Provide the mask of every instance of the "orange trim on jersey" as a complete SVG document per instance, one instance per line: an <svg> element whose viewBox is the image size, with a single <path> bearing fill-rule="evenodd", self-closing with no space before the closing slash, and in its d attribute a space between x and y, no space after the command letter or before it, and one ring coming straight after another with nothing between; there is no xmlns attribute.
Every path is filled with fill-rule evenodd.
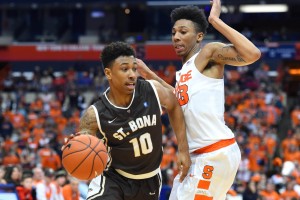
<svg viewBox="0 0 300 200"><path fill-rule="evenodd" d="M208 153L211 152L218 150L222 148L230 145L235 143L236 142L235 138L231 138L231 139L222 140L208 146L195 150L193 153L198 154Z"/></svg>
<svg viewBox="0 0 300 200"><path fill-rule="evenodd" d="M200 180L198 184L197 188L202 189L208 190L211 182L212 181Z"/></svg>
<svg viewBox="0 0 300 200"><path fill-rule="evenodd" d="M203 196L205 195L200 195L196 194L194 198L194 200L213 200L213 197Z"/></svg>

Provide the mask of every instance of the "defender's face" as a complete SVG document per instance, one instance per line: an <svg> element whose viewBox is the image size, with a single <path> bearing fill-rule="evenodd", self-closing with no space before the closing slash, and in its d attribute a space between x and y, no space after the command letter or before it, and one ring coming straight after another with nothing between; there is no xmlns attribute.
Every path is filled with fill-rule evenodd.
<svg viewBox="0 0 300 200"><path fill-rule="evenodd" d="M112 68L107 68L105 69L105 73L109 81L111 89L115 89L122 93L130 94L134 91L138 75L137 70L137 64L136 59L132 56L119 56L114 62L111 67Z"/></svg>
<svg viewBox="0 0 300 200"><path fill-rule="evenodd" d="M191 52L198 47L198 45L201 41L203 37L203 33L196 33L195 27L193 22L189 20L183 19L179 19L181 20L176 21L172 29L172 40L173 46L177 55L181 57L187 57L189 54Z"/></svg>

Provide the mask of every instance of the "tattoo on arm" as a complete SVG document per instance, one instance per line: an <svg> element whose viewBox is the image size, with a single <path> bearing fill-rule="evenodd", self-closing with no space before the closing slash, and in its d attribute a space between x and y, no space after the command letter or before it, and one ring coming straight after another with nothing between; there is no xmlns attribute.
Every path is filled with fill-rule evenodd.
<svg viewBox="0 0 300 200"><path fill-rule="evenodd" d="M238 54L235 56L237 57L223 56L223 54L218 54L218 58L219 58L224 61L231 61L240 62L245 62L243 63L247 62ZM222 52L226 52L225 53L229 52L229 50L233 48L234 49L235 49L234 46L230 45L224 45L226 46L222 47Z"/></svg>
<svg viewBox="0 0 300 200"><path fill-rule="evenodd" d="M97 126L97 121L95 115L91 113L93 110L88 109L85 114L84 114L80 120L79 131L80 133L85 134L89 134L94 135L97 130L98 124Z"/></svg>
<svg viewBox="0 0 300 200"><path fill-rule="evenodd" d="M245 60L239 55L238 55L235 57L224 56L220 54L219 53L218 58L219 58L224 61L231 61L240 62L244 62L245 64Z"/></svg>
<svg viewBox="0 0 300 200"><path fill-rule="evenodd" d="M231 45L224 45L226 46L222 47L222 51L228 52L232 47L233 49L233 46Z"/></svg>
<svg viewBox="0 0 300 200"><path fill-rule="evenodd" d="M247 62L239 55L237 55L237 61L240 62L245 62L243 63Z"/></svg>

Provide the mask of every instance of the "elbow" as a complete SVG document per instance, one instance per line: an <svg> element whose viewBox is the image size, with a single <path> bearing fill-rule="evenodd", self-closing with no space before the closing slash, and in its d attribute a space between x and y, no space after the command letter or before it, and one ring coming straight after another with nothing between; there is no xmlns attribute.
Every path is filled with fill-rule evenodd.
<svg viewBox="0 0 300 200"><path fill-rule="evenodd" d="M259 58L260 60L261 54L261 52L257 47L254 53L253 52L254 56L256 62Z"/></svg>
<svg viewBox="0 0 300 200"><path fill-rule="evenodd" d="M261 51L257 48L255 48L251 53L249 59L251 62L254 62L260 59L261 55Z"/></svg>

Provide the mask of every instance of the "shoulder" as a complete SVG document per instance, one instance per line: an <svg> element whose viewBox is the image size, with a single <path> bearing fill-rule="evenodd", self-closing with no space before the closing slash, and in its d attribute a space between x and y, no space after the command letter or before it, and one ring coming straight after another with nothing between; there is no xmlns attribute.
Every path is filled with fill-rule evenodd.
<svg viewBox="0 0 300 200"><path fill-rule="evenodd" d="M105 105L104 107L104 97L105 99L104 94L103 94L97 99L98 100L94 102L88 109L93 109L94 106L97 110L101 110L104 109Z"/></svg>
<svg viewBox="0 0 300 200"><path fill-rule="evenodd" d="M144 93L150 91L148 90L152 90L153 86L152 80L150 80L138 79L137 81L136 88L139 92Z"/></svg>

